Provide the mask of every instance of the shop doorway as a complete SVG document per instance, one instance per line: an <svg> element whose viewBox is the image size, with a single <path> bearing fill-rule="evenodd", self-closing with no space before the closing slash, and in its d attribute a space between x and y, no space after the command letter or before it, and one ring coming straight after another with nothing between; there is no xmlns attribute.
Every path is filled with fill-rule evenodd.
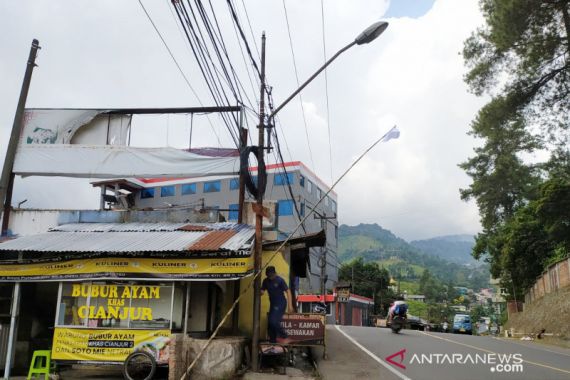
<svg viewBox="0 0 570 380"><path fill-rule="evenodd" d="M56 314L58 289L58 283L53 282L45 282L43 283L22 283L19 316L18 321L13 374L26 374L34 350L43 350L51 348Z"/></svg>

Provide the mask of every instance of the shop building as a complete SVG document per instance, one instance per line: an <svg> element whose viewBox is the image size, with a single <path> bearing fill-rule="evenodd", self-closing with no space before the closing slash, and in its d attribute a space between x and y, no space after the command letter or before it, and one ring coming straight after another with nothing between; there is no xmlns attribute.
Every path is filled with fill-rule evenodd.
<svg viewBox="0 0 570 380"><path fill-rule="evenodd" d="M0 268L0 279L3 288L18 287L20 296L13 300L19 311L17 333L14 340L16 368L27 368L33 350L51 348L53 358L67 363L80 362L122 362L130 352L143 346L156 353L157 363L168 362L168 345L171 334L179 333L197 338L204 338L210 335L233 300L234 292L243 277L251 274L253 266L251 255L255 230L251 226L229 223L207 224L166 223L77 223L58 226L45 233L14 239L0 244L0 253L3 259ZM231 323L226 326L227 333L238 330ZM9 325L3 325L3 330L9 331Z"/></svg>
<svg viewBox="0 0 570 380"><path fill-rule="evenodd" d="M0 244L0 294L6 294L6 305L16 304L16 313L11 314L8 305L1 316L2 332L8 332L13 321L17 327L12 344L15 371L21 373L27 369L33 351L51 347L54 360L66 363L120 363L134 350L143 348L155 354L157 362L171 366L172 371L181 371L173 365L171 343L177 342L180 350L210 337L241 291L246 291L232 315L224 324L217 345L228 344L236 353L239 364L246 338L252 331L253 294L251 287L253 264L252 254L254 235L254 227L235 223L131 222L127 223L70 223L52 227L48 232L29 235L7 240ZM276 253L282 242L278 241L264 244L263 263L270 262L290 285L296 278L307 274L309 248L325 245L325 236L322 232L292 239L296 254L291 254L290 243ZM262 299L261 330L263 339L267 326L265 315L269 300ZM2 358L6 358L10 349L9 337L6 333L2 342Z"/></svg>

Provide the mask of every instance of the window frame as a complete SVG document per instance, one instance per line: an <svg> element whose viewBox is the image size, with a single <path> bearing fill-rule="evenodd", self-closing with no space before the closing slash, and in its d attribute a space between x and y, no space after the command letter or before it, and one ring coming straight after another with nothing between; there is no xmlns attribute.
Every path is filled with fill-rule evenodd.
<svg viewBox="0 0 570 380"><path fill-rule="evenodd" d="M189 183L185 184L182 184L181 187L181 195L190 195L197 194L197 184L195 183ZM192 188L194 189L190 192L185 191L185 187L188 188Z"/></svg>
<svg viewBox="0 0 570 380"><path fill-rule="evenodd" d="M229 211L228 212L228 221L237 221L239 218L239 204L230 204L228 207ZM232 219L232 213L235 213L235 218Z"/></svg>
<svg viewBox="0 0 570 380"><path fill-rule="evenodd" d="M156 188L154 187L150 188L143 188L140 192L140 199L153 199L155 198L156 190L155 192ZM145 193L150 193L153 195L149 196L145 196Z"/></svg>
<svg viewBox="0 0 570 380"><path fill-rule="evenodd" d="M283 199L285 200L278 200L278 216L293 216L294 214L294 208L295 208L293 200L287 199ZM282 208L281 204L287 203L286 202L291 205L290 206L291 213L283 214L282 212Z"/></svg>
<svg viewBox="0 0 570 380"><path fill-rule="evenodd" d="M295 181L295 178L294 173L275 173L273 179L273 185L276 186L281 186L294 185Z"/></svg>
<svg viewBox="0 0 570 380"><path fill-rule="evenodd" d="M229 182L229 187L230 191L240 190L239 189L239 178L231 178Z"/></svg>
<svg viewBox="0 0 570 380"><path fill-rule="evenodd" d="M163 283L159 282L154 283L147 281L128 281L118 282L107 280L91 280L89 281L59 281L58 289L56 313L55 314L54 328L88 329L99 330L163 330L167 327L131 327L131 322L130 315L127 321L127 326L118 326L114 327L110 326L100 327L93 327L89 326L89 314L84 318L81 325L63 324L59 324L63 292L63 284L72 285L76 284L83 285L91 285L95 284L125 286L131 286L139 284L146 286L159 286L162 288L170 288L170 300L169 323L168 329L172 331L173 326L174 304L175 289L176 283L173 281L167 281ZM88 309L91 305L91 292L86 298L85 305ZM129 308L132 303L132 296L129 300Z"/></svg>
<svg viewBox="0 0 570 380"><path fill-rule="evenodd" d="M176 186L174 185L168 185L166 186L161 186L160 189L160 196L161 198L170 197L176 196ZM167 194L162 191L168 189L168 193L170 193L170 189L172 189L172 193L171 194Z"/></svg>
<svg viewBox="0 0 570 380"><path fill-rule="evenodd" d="M212 193L221 192L221 180L215 180L213 181L209 181L203 182L203 193ZM215 190L207 190L206 186L214 186Z"/></svg>

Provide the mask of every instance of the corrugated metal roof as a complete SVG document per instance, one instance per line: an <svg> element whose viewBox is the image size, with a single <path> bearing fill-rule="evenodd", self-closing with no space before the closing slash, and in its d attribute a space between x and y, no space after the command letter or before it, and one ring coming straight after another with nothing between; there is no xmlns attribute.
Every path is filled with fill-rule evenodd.
<svg viewBox="0 0 570 380"><path fill-rule="evenodd" d="M49 232L19 238L0 244L0 251L49 252L115 253L152 252L191 252L214 251L234 251L251 249L255 231L251 226L232 223L200 224L192 225L184 223L75 223L52 228ZM196 229L188 231L182 228L195 225ZM205 230L207 226L211 230Z"/></svg>
<svg viewBox="0 0 570 380"><path fill-rule="evenodd" d="M203 235L200 239L189 246L188 250L195 251L212 250L216 250L220 248L223 244L236 234L234 230L221 230L219 231L212 231Z"/></svg>
<svg viewBox="0 0 570 380"><path fill-rule="evenodd" d="M73 232L162 232L175 231L189 223L74 223L72 224L67 224L52 228L48 231Z"/></svg>

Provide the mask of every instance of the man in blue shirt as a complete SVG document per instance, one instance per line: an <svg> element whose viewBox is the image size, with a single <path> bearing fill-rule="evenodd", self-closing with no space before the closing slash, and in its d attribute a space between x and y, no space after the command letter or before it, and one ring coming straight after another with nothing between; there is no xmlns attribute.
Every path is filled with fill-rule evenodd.
<svg viewBox="0 0 570 380"><path fill-rule="evenodd" d="M267 291L270 302L270 308L268 316L268 328L270 343L277 343L277 337L283 338L287 338L287 334L282 328L280 324L283 316L288 307L292 312L291 293L284 279L276 274L275 267L269 265L266 269L266 278L262 281L261 292L262 296Z"/></svg>

